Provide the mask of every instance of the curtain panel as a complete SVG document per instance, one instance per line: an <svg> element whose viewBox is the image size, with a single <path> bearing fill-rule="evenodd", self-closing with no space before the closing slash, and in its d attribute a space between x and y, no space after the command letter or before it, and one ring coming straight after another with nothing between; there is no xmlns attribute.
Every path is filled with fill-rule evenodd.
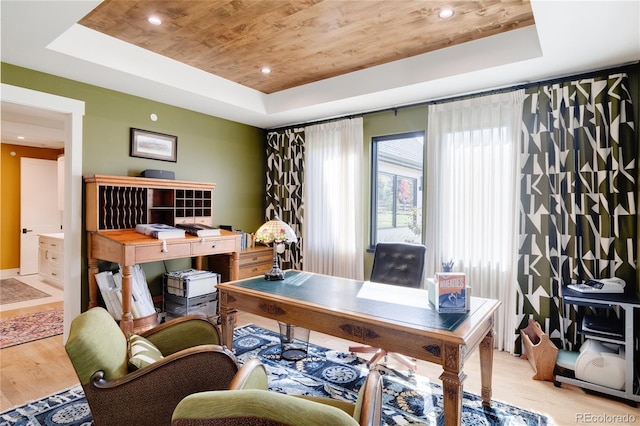
<svg viewBox="0 0 640 426"><path fill-rule="evenodd" d="M303 235L305 240L304 251L304 267L307 271L348 278L363 280L364 251L363 247L362 174L363 152L363 118L350 119L309 126L305 128L306 141L304 190L305 220Z"/></svg>
<svg viewBox="0 0 640 426"><path fill-rule="evenodd" d="M473 296L500 300L502 304L496 316L494 345L501 350L511 350L515 339L515 303L518 203L517 184L519 176L518 150L521 133L523 90L492 95L429 106L427 132L427 186L425 239L427 247L426 277L442 270L441 262L454 261L454 271L464 272Z"/></svg>
<svg viewBox="0 0 640 426"><path fill-rule="evenodd" d="M576 328L570 314L563 312L559 298L562 285L573 281L617 276L626 280L629 292L635 292L637 268L637 177L638 147L633 111L626 74L614 74L604 77L591 78L527 88L523 118L522 172L520 186L521 199L520 244L518 267L518 308L519 328L526 327L529 317L537 320L559 347L565 347L565 340L575 350ZM516 350L521 347L518 339Z"/></svg>
<svg viewBox="0 0 640 426"><path fill-rule="evenodd" d="M297 243L288 245L281 257L283 269L290 269L303 270L303 260L302 256L304 244L302 232L304 219L303 210L303 197L302 193L304 180L305 133L303 128L291 128L279 131L272 131L267 133L266 159L267 163L266 178L266 205L265 220L272 219L276 214L294 230L298 239Z"/></svg>

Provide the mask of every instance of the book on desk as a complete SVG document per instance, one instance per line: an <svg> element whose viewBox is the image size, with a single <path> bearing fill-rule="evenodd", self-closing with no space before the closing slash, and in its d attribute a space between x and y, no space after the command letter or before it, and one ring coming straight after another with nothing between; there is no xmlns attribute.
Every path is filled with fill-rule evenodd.
<svg viewBox="0 0 640 426"><path fill-rule="evenodd" d="M429 301L439 313L465 313L469 311L470 307L469 290L466 283L466 274L457 272L437 272L432 279L427 279L427 284Z"/></svg>
<svg viewBox="0 0 640 426"><path fill-rule="evenodd" d="M221 235L221 230L204 224L198 223L181 223L176 225L176 227L184 230L188 234L200 237L213 236L217 236Z"/></svg>
<svg viewBox="0 0 640 426"><path fill-rule="evenodd" d="M160 239L185 238L185 230L177 228L173 226L157 223L152 224L137 224L135 230L139 233L155 238Z"/></svg>

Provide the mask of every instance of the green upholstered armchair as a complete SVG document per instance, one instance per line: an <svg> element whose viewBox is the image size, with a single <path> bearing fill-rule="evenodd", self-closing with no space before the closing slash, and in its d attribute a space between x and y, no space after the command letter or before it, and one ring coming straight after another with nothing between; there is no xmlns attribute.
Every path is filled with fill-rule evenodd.
<svg viewBox="0 0 640 426"><path fill-rule="evenodd" d="M65 348L83 388L96 425L170 425L172 412L180 400L193 393L204 391L228 389L239 368L236 358L228 349L220 346L220 334L216 325L208 321L205 317L189 316L172 320L139 334L159 350L162 358L148 365L131 372L129 367L128 340L110 314L102 308L92 308L73 319Z"/></svg>
<svg viewBox="0 0 640 426"><path fill-rule="evenodd" d="M381 425L382 380L378 371L372 370L360 390L356 404L323 397L285 395L267 390L266 372L258 360L251 360L250 369L251 379L238 380L230 386L230 391L202 392L185 397L174 410L171 426L295 426L299 425L310 426L356 426L360 425L377 426Z"/></svg>

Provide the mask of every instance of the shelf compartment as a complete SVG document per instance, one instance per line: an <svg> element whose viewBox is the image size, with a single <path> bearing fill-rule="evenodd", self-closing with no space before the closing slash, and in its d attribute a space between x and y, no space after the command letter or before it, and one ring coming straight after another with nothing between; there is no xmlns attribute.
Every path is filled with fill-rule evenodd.
<svg viewBox="0 0 640 426"><path fill-rule="evenodd" d="M147 219L147 188L124 186L113 186L107 185L99 187L98 204L99 213L100 220L98 226L100 230L108 230L134 228L137 223L145 223Z"/></svg>

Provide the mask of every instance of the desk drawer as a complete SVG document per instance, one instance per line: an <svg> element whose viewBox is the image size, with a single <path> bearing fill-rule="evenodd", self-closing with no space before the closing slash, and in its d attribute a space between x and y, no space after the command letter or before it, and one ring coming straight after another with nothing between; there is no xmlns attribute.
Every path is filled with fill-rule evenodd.
<svg viewBox="0 0 640 426"><path fill-rule="evenodd" d="M260 264L251 264L244 266L239 267L238 279L243 279L257 276L262 275L268 271L272 268L272 261L270 258L268 261Z"/></svg>
<svg viewBox="0 0 640 426"><path fill-rule="evenodd" d="M244 252L240 254L240 261L242 265L246 265L261 264L265 263L270 264L273 262L273 251L270 249L266 250L251 252Z"/></svg>
<svg viewBox="0 0 640 426"><path fill-rule="evenodd" d="M153 261L186 257L191 257L191 245L187 242L173 243L167 242L167 251L163 253L162 249L163 245L160 239L157 244L151 245L139 246L135 247L135 263L143 263Z"/></svg>
<svg viewBox="0 0 640 426"><path fill-rule="evenodd" d="M232 252L236 251L236 238L220 238L210 237L191 242L191 255L196 256Z"/></svg>

